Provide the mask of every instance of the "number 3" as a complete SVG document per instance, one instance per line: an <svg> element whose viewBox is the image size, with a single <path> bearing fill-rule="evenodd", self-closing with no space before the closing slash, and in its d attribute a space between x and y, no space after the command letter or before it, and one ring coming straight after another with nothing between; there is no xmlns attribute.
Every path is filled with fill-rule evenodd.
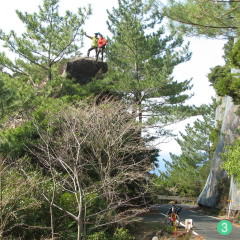
<svg viewBox="0 0 240 240"><path fill-rule="evenodd" d="M226 223L222 223L222 232L224 233L228 232L228 224Z"/></svg>

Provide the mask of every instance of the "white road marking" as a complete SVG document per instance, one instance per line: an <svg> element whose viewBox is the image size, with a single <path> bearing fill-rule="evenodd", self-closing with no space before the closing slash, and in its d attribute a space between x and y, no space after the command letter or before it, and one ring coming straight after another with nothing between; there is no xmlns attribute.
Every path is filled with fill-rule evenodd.
<svg viewBox="0 0 240 240"><path fill-rule="evenodd" d="M223 220L222 219L217 217L206 215L203 214L204 216L215 219L219 220ZM197 211L192 210L188 210L194 213L197 213Z"/></svg>

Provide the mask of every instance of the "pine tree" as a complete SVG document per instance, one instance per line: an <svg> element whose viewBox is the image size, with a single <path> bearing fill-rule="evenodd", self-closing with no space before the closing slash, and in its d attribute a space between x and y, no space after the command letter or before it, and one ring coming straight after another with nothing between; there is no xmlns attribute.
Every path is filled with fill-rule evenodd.
<svg viewBox="0 0 240 240"><path fill-rule="evenodd" d="M39 123L48 121L47 117L47 113L54 111L59 107L72 99L70 95L77 95L79 87L80 86L60 76L59 66L61 61L75 53L77 46L81 41L83 30L83 25L86 19L91 12L90 8L79 8L76 14L66 10L65 15L59 15L59 0L43 0L37 12L31 13L16 11L17 15L25 26L25 32L18 36L16 32L4 33L0 30L0 38L4 43L5 50L6 49L14 54L15 60L11 60L4 51L0 53L0 66L9 74L3 73L0 74L0 92L2 97L0 103L0 109L3 118L0 122L4 124L5 130L0 132L1 136L0 150L3 155L12 154L17 157L24 155L26 142L32 141L35 136L36 130L31 121L33 118Z"/></svg>
<svg viewBox="0 0 240 240"><path fill-rule="evenodd" d="M173 79L172 75L174 67L183 62L189 60L191 55L188 51L188 46L183 44L183 39L174 32L168 34L164 31L163 22L163 18L155 9L152 1L132 0L118 0L118 8L114 8L109 13L108 27L112 34L112 38L109 45L108 50L109 72L103 83L108 85L104 89L116 93L136 106L136 110L139 114L139 121L142 122L146 112L150 113L151 117L161 118L161 122L168 122L180 117L180 112L185 112L182 105L189 96L183 92L191 88L190 81L177 82ZM159 98L155 102L153 98Z"/></svg>
<svg viewBox="0 0 240 240"><path fill-rule="evenodd" d="M177 26L186 33L192 35L204 35L215 38L221 36L227 37L231 36L238 36L240 28L240 12L239 10L240 2L236 1L208 0L201 1L197 0L177 1L173 0L172 1L168 1L168 5L164 7L164 14L172 20L175 28Z"/></svg>
<svg viewBox="0 0 240 240"><path fill-rule="evenodd" d="M13 108L12 104L14 99L14 91L7 87L4 80L7 78L6 74L5 74L2 72L0 72L0 97L1 95L0 102L0 121L5 117L10 110L11 109Z"/></svg>
<svg viewBox="0 0 240 240"><path fill-rule="evenodd" d="M168 189L174 188L175 194L178 194L194 196L198 196L204 185L207 177L209 173L209 169L210 165L209 162L215 149L217 141L218 131L214 126L215 104L206 107L205 112L202 116L202 119L198 119L194 122L192 126L189 123L186 127L184 133L180 133L180 137L176 139L181 148L181 155L171 154L170 153L172 161L170 162L166 161L166 167L167 171L162 174L161 178L164 179L165 185Z"/></svg>
<svg viewBox="0 0 240 240"><path fill-rule="evenodd" d="M172 26L181 30L185 33L189 35L205 36L215 38L224 38L229 40L225 46L225 54L224 58L226 63L224 66L218 66L214 67L209 75L210 81L213 85L216 91L219 96L231 96L235 104L239 104L240 98L239 90L240 88L239 79L240 57L239 53L240 47L239 32L240 16L240 2L231 0L227 1L213 0L215 1L209 0L200 1L194 0L189 0L181 2L173 0L168 2L168 5L164 9L164 14L170 18L173 22Z"/></svg>
<svg viewBox="0 0 240 240"><path fill-rule="evenodd" d="M2 66L6 67L16 74L20 74L27 77L31 82L36 82L44 76L51 80L53 77L54 67L62 58L70 55L76 52L77 48L76 42L81 42L81 37L83 32L82 27L86 19L90 13L90 8L79 8L77 15L67 10L64 16L59 16L58 4L59 0L43 0L42 6L39 6L39 11L31 14L29 13L23 13L17 10L17 15L26 27L26 31L21 36L17 36L16 32L12 31L8 34L1 32L0 39L6 43L3 46L18 56L16 60L12 61L7 57L5 53L0 53L0 62Z"/></svg>

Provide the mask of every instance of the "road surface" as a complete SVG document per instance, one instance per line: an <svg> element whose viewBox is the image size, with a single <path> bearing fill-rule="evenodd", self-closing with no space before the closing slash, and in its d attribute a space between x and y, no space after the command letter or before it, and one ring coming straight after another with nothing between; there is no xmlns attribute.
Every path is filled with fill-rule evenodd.
<svg viewBox="0 0 240 240"><path fill-rule="evenodd" d="M233 225L233 229L232 233L226 236L220 235L217 231L217 223L222 220L212 216L209 216L199 211L198 211L197 207L195 207L188 205L179 205L183 208L180 214L181 222L182 220L183 224L185 219L193 219L193 223L194 227L193 229L196 234L198 234L207 240L222 240L226 239L231 240L240 240L240 227L237 227ZM164 215L165 215L170 205L164 204L166 205L162 205L154 206L155 213L151 215L151 214L145 217L143 217L143 221L152 222L160 221L164 219Z"/></svg>

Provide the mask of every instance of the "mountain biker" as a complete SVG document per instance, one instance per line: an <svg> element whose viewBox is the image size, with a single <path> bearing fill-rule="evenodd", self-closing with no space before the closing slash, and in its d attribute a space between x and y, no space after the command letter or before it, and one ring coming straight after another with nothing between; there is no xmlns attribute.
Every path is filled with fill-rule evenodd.
<svg viewBox="0 0 240 240"><path fill-rule="evenodd" d="M173 225L171 226L176 226L176 224L180 224L180 219L179 214L182 209L182 207L177 207L175 204L174 202L168 210L167 215L167 223Z"/></svg>
<svg viewBox="0 0 240 240"><path fill-rule="evenodd" d="M169 216L173 213L177 214L178 216L179 214L182 209L182 207L175 206L177 205L175 204L174 202L168 210L167 215Z"/></svg>

